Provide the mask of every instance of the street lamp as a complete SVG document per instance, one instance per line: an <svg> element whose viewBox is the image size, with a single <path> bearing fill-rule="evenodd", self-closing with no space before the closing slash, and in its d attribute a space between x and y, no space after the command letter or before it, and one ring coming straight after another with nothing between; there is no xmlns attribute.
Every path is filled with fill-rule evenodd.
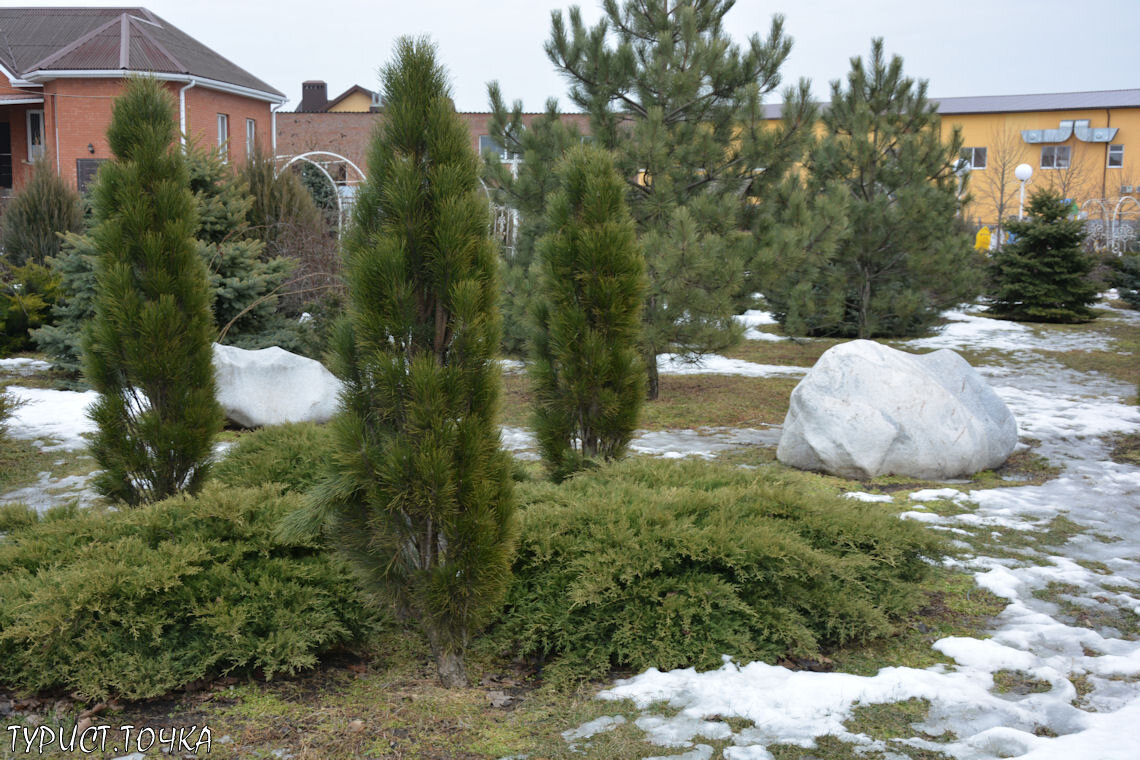
<svg viewBox="0 0 1140 760"><path fill-rule="evenodd" d="M1029 164L1023 163L1017 166L1014 171L1015 176L1020 182L1019 220L1023 220L1025 193L1025 185L1030 179L1033 173L1032 167Z"/></svg>

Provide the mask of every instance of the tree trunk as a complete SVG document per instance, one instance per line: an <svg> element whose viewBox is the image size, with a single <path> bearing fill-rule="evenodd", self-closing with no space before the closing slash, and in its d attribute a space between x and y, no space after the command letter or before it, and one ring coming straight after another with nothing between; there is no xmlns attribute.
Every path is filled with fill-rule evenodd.
<svg viewBox="0 0 1140 760"><path fill-rule="evenodd" d="M469 684L462 652L456 650L452 647L444 646L438 639L438 634L429 633L428 637L437 666L437 672L441 685L447 688L465 688Z"/></svg>
<svg viewBox="0 0 1140 760"><path fill-rule="evenodd" d="M864 272L861 286L859 319L858 328L858 338L863 339L869 338L870 307L871 295L871 282L868 273Z"/></svg>
<svg viewBox="0 0 1140 760"><path fill-rule="evenodd" d="M649 355L644 357L647 373L646 395L648 400L656 400L659 395L659 375L655 352Z"/></svg>

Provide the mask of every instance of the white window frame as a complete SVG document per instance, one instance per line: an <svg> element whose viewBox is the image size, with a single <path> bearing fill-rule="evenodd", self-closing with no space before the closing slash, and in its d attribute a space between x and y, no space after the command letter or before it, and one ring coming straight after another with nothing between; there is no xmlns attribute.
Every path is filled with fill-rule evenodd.
<svg viewBox="0 0 1140 760"><path fill-rule="evenodd" d="M988 152L986 146L970 146L961 148L960 157L969 162L971 170L985 170L987 165ZM981 161L977 162L980 151Z"/></svg>
<svg viewBox="0 0 1140 760"><path fill-rule="evenodd" d="M31 109L26 112L26 129L27 151L28 161L33 163L43 157L46 150L46 128L44 110L40 109ZM38 132L39 140L39 145L33 143L33 117L38 115L39 128Z"/></svg>
<svg viewBox="0 0 1140 760"><path fill-rule="evenodd" d="M252 118L246 118L246 136L247 158L252 158L255 150L256 140L256 120Z"/></svg>
<svg viewBox="0 0 1140 760"><path fill-rule="evenodd" d="M1106 168L1122 168L1124 164L1124 144L1110 144L1108 147ZM1114 163L1114 158L1116 159Z"/></svg>
<svg viewBox="0 0 1140 760"><path fill-rule="evenodd" d="M217 113L217 142L219 154L223 161L227 160L229 149L228 145L229 139L228 114L222 113Z"/></svg>
<svg viewBox="0 0 1140 760"><path fill-rule="evenodd" d="M1041 169L1051 170L1054 169L1068 169L1071 165L1071 146L1063 145L1046 145L1042 147L1039 165ZM1046 152L1050 152L1051 158L1049 164L1046 164ZM1062 165L1060 155L1057 155L1064 150L1064 162Z"/></svg>

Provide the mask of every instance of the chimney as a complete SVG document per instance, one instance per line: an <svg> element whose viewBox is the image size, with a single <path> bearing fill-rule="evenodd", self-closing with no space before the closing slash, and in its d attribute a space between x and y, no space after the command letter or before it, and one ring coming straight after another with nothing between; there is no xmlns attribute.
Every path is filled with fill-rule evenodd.
<svg viewBox="0 0 1140 760"><path fill-rule="evenodd" d="M301 112L323 112L327 106L328 102L327 95L327 86L324 81L314 80L310 80L302 83L302 96L300 105L298 109Z"/></svg>

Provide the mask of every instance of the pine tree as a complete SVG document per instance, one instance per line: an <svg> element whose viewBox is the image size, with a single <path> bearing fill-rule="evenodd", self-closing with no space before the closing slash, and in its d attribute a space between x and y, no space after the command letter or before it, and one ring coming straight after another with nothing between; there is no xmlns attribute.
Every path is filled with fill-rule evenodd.
<svg viewBox="0 0 1140 760"><path fill-rule="evenodd" d="M11 267L17 267L29 262L44 266L60 251L61 234L81 231L83 220L83 206L80 196L68 187L60 177L56 175L48 161L39 161L33 168L31 180L21 191L15 194L5 209L0 227L0 237L3 243L3 257Z"/></svg>
<svg viewBox="0 0 1140 760"><path fill-rule="evenodd" d="M501 268L503 327L502 350L509 355L526 355L529 332L528 326L535 292L533 284L539 273L531 269L535 259L535 243L546 231L546 209L548 199L558 187L557 175L552 169L566 151L583 141L576 126L562 121L556 99L547 100L545 112L524 126L521 101L516 101L510 111L506 108L497 82L489 85L491 117L488 127L489 136L507 152L522 159L510 165L502 162L497 154L485 154L484 177L491 191L492 200L501 207L513 210L518 218L517 239L512 251L504 247Z"/></svg>
<svg viewBox="0 0 1140 760"><path fill-rule="evenodd" d="M988 310L998 316L1021 321L1069 323L1088 321L1096 316L1089 307L1098 299L1098 288L1090 277L1095 263L1083 250L1084 223L1071 215L1071 205L1053 191L1042 190L1033 193L1028 204L1028 219L1007 222L1007 228L1017 239L994 254L989 271L991 303Z"/></svg>
<svg viewBox="0 0 1140 760"><path fill-rule="evenodd" d="M611 460L622 456L633 434L644 394L645 373L639 356L640 326L644 287L644 259L637 244L634 226L624 199L625 187L607 152L595 147L583 146L572 149L557 167L560 190L552 197L547 214L549 232L537 242L541 277L533 328L531 375L535 385L535 428L542 455L557 481L599 460Z"/></svg>
<svg viewBox="0 0 1140 760"><path fill-rule="evenodd" d="M222 413L216 401L211 346L214 333L209 306L208 279L193 236L198 222L184 158L177 144L173 104L157 79L141 78L129 81L124 95L115 101L107 136L115 160L102 167L93 195L96 226L92 235L97 252L95 317L83 341L85 376L100 397L89 413L98 426L90 447L102 470L94 480L101 494L130 505L152 502L182 491L196 492L207 471L213 438L222 425Z"/></svg>
<svg viewBox="0 0 1140 760"><path fill-rule="evenodd" d="M884 59L882 40L875 39L869 62L854 58L845 89L839 81L833 81L830 106L821 118L827 135L813 151L808 163L810 191L820 194L839 185L846 191L846 228L832 251L799 258L787 274L794 286L764 291L788 332L865 338L910 335L927 329L943 309L973 298L979 293L981 257L973 250L968 232L956 215L960 206L958 180L954 173L961 141L957 131L949 142L942 142L937 108L926 99L926 82L903 77L901 58Z"/></svg>
<svg viewBox="0 0 1140 760"><path fill-rule="evenodd" d="M568 23L556 12L546 53L570 84L570 99L589 114L593 139L613 152L619 173L627 180L628 198L646 260L648 278L642 347L651 399L659 394L656 355L670 350L693 355L724 348L741 336L732 316L741 292L751 288L746 273L758 247L745 197L764 195L764 188L776 185L797 159L811 121L795 123L793 131L769 127L760 100L779 84L779 68L791 50L791 41L783 33L781 16L774 17L768 40L750 36L743 52L729 40L722 23L735 0L625 0L602 0L606 18L590 30L583 25L578 7L571 8ZM788 114L802 114L806 86L786 94Z"/></svg>
<svg viewBox="0 0 1140 760"><path fill-rule="evenodd" d="M1113 284L1118 288L1120 297L1124 301L1133 309L1140 309L1140 254L1134 253L1126 253L1113 263Z"/></svg>
<svg viewBox="0 0 1140 760"><path fill-rule="evenodd" d="M473 632L485 621L506 587L513 544L513 502L509 461L501 447L495 418L499 385L496 253L488 235L488 206L479 186L479 161L470 147L467 128L453 109L444 72L429 41L404 38L397 42L395 60L381 71L387 116L374 137L368 156L368 180L360 191L346 245L346 275L351 300L332 347L333 369L345 381L344 411L335 423L336 470L314 499L312 514L324 519L365 582L391 600L398 611L418 621L431 644L441 681L450 687L467 683L463 656Z"/></svg>

